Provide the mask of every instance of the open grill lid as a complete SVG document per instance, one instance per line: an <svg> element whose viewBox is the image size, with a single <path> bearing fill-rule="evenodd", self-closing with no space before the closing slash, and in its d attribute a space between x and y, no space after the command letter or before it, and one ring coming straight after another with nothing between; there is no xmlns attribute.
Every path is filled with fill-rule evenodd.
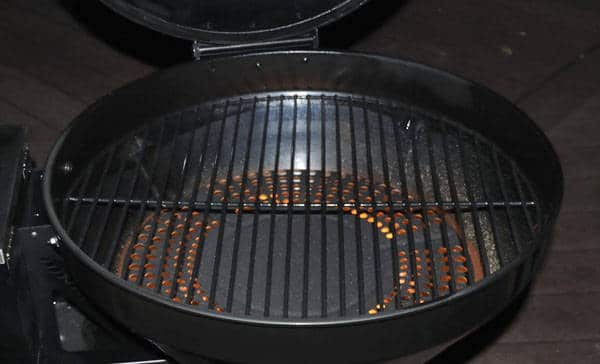
<svg viewBox="0 0 600 364"><path fill-rule="evenodd" d="M287 1L265 0L100 0L117 12L133 21L155 30L172 36L214 44L227 44L266 41L302 35L342 17L366 3L369 0L299 0Z"/></svg>

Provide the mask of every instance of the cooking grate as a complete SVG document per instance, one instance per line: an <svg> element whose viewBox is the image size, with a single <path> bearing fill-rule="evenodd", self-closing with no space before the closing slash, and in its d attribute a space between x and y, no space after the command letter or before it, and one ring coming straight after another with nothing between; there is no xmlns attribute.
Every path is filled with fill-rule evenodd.
<svg viewBox="0 0 600 364"><path fill-rule="evenodd" d="M342 95L294 94L223 100L174 113L152 122L109 146L82 171L63 204L61 218L73 240L96 261L130 283L179 303L227 315L246 316L263 320L332 318L365 315L381 315L447 297L502 269L536 238L540 215L531 186L516 166L488 140L441 116L371 98Z"/></svg>

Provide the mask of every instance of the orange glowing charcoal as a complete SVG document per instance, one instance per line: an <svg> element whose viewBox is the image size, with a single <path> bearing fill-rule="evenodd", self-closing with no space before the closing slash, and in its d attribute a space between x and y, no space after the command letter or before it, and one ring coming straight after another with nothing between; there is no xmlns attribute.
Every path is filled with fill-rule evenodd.
<svg viewBox="0 0 600 364"><path fill-rule="evenodd" d="M456 262L459 263L465 263L467 259L463 256L462 255L460 256L456 256L452 259Z"/></svg>
<svg viewBox="0 0 600 364"><path fill-rule="evenodd" d="M437 208L433 208L414 213L413 207L405 211L392 211L391 204L383 209L376 210L373 206L357 207L357 200L368 203L385 203L402 198L404 192L397 188L391 189L385 184L362 178L357 181L344 177L341 182L332 176L316 178L316 174L303 175L287 171L265 172L261 174L252 172L246 176L239 175L220 180L213 186L205 186L224 202L227 195L234 199L243 199L246 204L235 209L236 214L255 211L257 201L264 203L270 202L284 205L306 203L310 206L339 201L342 211L374 225L385 239L392 240L397 237L401 240L406 240L407 229L417 232L430 228L432 224L444 223L458 236L466 251L459 245L452 246L450 255L447 248L441 247L431 251L423 251L424 257L417 251L398 251L398 260L400 271L392 290L367 313L374 315L386 309L394 298L400 299L399 292L406 290L410 296L416 292L414 279L419 278L423 287L433 288L432 265L442 263L439 271L443 275L441 279L448 282L453 279L458 283L467 284L466 276L450 277L449 258L453 261L455 273L468 273L464 263L470 259L474 272L468 272L470 280L479 281L484 275L477 248L472 242L466 239L461 229L452 216ZM144 270L153 270L144 274L145 278L152 279L156 273L163 279L163 294L170 294L171 277L177 277L177 289L180 294L174 301L196 305L209 301L197 278L191 279L200 242L219 229L219 221L208 218L199 211L191 211L187 205L176 210L164 208L157 214L149 214L139 228L137 239L130 262L133 266L126 267L131 242L131 238L121 245L115 270L121 276L127 267L131 271L142 269L133 263L142 259L141 254L147 254L146 259L156 261L159 250L165 249L164 266L154 273L155 266L149 263L144 264ZM129 272L127 279L137 281L139 276L135 272ZM224 312L223 308L215 303L210 303L215 312ZM188 298L188 290L192 286L197 296ZM171 224L175 226L168 241L166 235ZM415 264L412 272L409 268L409 253ZM445 284L438 287L440 293L450 288ZM431 295L427 290L422 290L420 297L427 297ZM424 303L422 299L417 301L413 298L404 297L414 303ZM153 244L148 247L142 243L152 238ZM154 237L148 235L154 228L156 232ZM404 216L412 216L413 224ZM408 201L414 201L414 197L409 194ZM153 283L149 282L143 285L150 288ZM423 215L432 217L425 222ZM307 192L302 192L307 182ZM408 287L402 287L411 279ZM178 269L178 263L185 266ZM181 257L182 248L185 254ZM138 248L140 254L135 253Z"/></svg>
<svg viewBox="0 0 600 364"><path fill-rule="evenodd" d="M461 273L466 273L468 272L468 268L464 266L458 266L455 268L456 272Z"/></svg>
<svg viewBox="0 0 600 364"><path fill-rule="evenodd" d="M467 284L468 281L466 277L462 276L458 276L460 277L456 277L455 281L460 284Z"/></svg>
<svg viewBox="0 0 600 364"><path fill-rule="evenodd" d="M452 250L455 253L460 253L464 250L463 249L460 245L457 245L453 247Z"/></svg>

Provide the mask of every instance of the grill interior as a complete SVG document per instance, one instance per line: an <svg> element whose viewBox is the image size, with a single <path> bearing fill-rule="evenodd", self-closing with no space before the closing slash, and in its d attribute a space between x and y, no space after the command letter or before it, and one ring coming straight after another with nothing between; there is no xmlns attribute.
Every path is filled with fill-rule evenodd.
<svg viewBox="0 0 600 364"><path fill-rule="evenodd" d="M59 215L71 238L91 258L131 284L197 310L262 320L320 320L386 314L447 297L501 270L532 244L539 228L540 211L531 186L513 162L486 139L441 116L383 100L349 95L299 93L220 100L163 116L113 142L82 169L63 202Z"/></svg>

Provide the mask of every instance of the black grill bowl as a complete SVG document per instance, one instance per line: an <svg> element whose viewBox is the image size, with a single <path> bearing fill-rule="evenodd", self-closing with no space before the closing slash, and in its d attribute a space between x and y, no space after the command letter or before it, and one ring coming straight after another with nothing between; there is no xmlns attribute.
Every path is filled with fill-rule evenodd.
<svg viewBox="0 0 600 364"><path fill-rule="evenodd" d="M334 52L281 52L216 59L179 66L135 82L103 98L77 118L58 140L48 161L43 192L49 215L60 238L71 276L96 305L132 331L179 350L229 362L371 362L403 357L421 361L486 322L509 304L530 282L548 244L562 196L562 172L555 152L539 128L509 102L479 85L422 65L377 56ZM283 190L291 192L297 186L298 196L284 201ZM214 233L201 229L214 221ZM250 192L235 195L236 188ZM323 196L316 195L326 185Z"/></svg>

